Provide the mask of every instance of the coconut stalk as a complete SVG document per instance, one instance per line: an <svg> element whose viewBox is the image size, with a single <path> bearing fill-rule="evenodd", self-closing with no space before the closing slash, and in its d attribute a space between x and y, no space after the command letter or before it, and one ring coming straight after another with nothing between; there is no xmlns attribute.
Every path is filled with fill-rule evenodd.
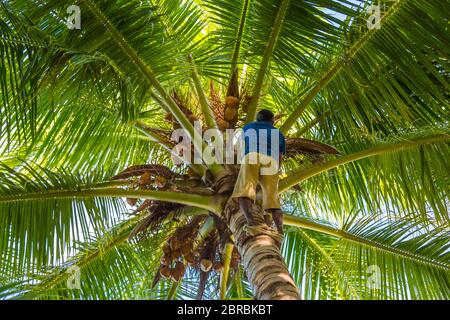
<svg viewBox="0 0 450 320"><path fill-rule="evenodd" d="M234 245L228 242L225 246L224 250L223 259L223 268L221 272L220 283L220 299L223 300L226 298L226 294L228 283L228 279L230 270L230 266L231 258L234 247Z"/></svg>
<svg viewBox="0 0 450 320"><path fill-rule="evenodd" d="M203 89L203 85L202 84L193 58L191 54L188 57L188 61L190 65L191 69L191 74L194 85L202 110L202 112L205 118L206 123L209 127L207 128L218 129L217 123L216 123L214 114L211 108L206 94Z"/></svg>

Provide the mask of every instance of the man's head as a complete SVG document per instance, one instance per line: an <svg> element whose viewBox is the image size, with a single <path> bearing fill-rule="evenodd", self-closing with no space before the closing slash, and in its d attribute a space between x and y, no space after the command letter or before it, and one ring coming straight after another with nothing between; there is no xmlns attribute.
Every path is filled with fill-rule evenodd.
<svg viewBox="0 0 450 320"><path fill-rule="evenodd" d="M266 109L262 109L257 113L256 120L259 122L263 121L272 122L273 124L274 120L274 115L271 111Z"/></svg>

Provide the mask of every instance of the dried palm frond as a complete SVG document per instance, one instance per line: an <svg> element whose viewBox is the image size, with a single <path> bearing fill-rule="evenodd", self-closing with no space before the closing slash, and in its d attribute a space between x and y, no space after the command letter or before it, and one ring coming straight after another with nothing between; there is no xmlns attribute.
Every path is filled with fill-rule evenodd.
<svg viewBox="0 0 450 320"><path fill-rule="evenodd" d="M280 123L282 119L285 115L284 113L277 113L279 114L275 114L274 119L274 125L276 125Z"/></svg>
<svg viewBox="0 0 450 320"><path fill-rule="evenodd" d="M149 229L154 230L158 229L158 227L171 213L175 213L175 217L185 205L178 204L152 200L147 200L141 205L144 207L151 213L139 221L139 222L131 232L128 238L132 238L141 233L146 231Z"/></svg>
<svg viewBox="0 0 450 320"><path fill-rule="evenodd" d="M153 202L153 200L145 200L137 209L132 212L132 214L137 214L143 211L151 206Z"/></svg>
<svg viewBox="0 0 450 320"><path fill-rule="evenodd" d="M339 155L341 154L335 147L319 142L311 140L300 138L286 138L286 150L288 155L303 154L324 154Z"/></svg>
<svg viewBox="0 0 450 320"><path fill-rule="evenodd" d="M113 177L112 180L117 180L131 178L129 177L141 176L147 173L153 176L161 176L167 179L171 179L172 178L180 175L172 171L167 167L163 165L157 164L148 164L144 165L138 165L129 167Z"/></svg>
<svg viewBox="0 0 450 320"><path fill-rule="evenodd" d="M172 95L173 100L174 100L177 105L186 116L186 117L190 118L188 117L194 114L193 113L186 105L181 97L174 91Z"/></svg>

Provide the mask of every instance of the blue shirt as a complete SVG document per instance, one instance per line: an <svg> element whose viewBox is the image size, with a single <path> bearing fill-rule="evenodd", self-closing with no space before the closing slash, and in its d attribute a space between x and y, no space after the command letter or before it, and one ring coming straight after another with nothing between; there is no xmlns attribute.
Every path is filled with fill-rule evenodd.
<svg viewBox="0 0 450 320"><path fill-rule="evenodd" d="M274 155L274 158L278 161L278 157L277 155L286 153L285 138L283 134L268 121L256 121L248 124L244 126L243 131L244 136L245 140L245 155L251 152L256 152L264 154L270 156ZM278 140L278 143L275 141Z"/></svg>

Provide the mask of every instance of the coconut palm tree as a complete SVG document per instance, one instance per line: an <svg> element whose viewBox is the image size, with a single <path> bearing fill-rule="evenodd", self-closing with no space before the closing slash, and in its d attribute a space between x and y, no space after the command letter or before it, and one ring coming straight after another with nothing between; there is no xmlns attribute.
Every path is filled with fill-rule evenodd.
<svg viewBox="0 0 450 320"><path fill-rule="evenodd" d="M218 298L299 299L450 299L449 138L450 64L449 1L398 0L394 1L320 0L301 1L279 0L0 0L0 296L4 299L213 299ZM285 232L282 245L268 234L250 235L244 232L245 218L230 195L239 169L236 164L173 163L185 155L178 152L170 135L174 129L183 128L190 138L207 129L235 129L252 120L260 106L277 112L277 123L287 138L288 153L281 170L280 191L283 201ZM193 140L193 150L201 152L209 148L208 141ZM252 208L260 220L263 213L258 201Z"/></svg>

